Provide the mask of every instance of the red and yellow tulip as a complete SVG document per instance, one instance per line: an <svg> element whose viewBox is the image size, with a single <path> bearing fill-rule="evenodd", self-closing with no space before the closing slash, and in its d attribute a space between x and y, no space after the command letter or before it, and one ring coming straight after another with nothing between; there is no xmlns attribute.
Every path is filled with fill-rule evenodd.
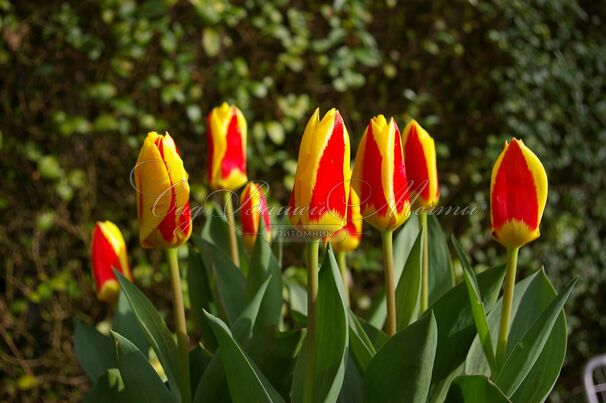
<svg viewBox="0 0 606 403"><path fill-rule="evenodd" d="M423 128L413 119L408 124L404 130L403 139L404 162L406 166L406 170L407 176L410 182L410 191L414 206L418 208L430 208L436 205L440 196L439 192L435 145L434 140L424 128Z"/></svg>
<svg viewBox="0 0 606 403"><path fill-rule="evenodd" d="M399 130L393 118L388 122L382 114L371 119L370 123L365 131L357 151L352 178L352 186L361 199L361 213L365 220L380 231L391 231L400 226L410 216L410 202L407 176L404 162Z"/></svg>
<svg viewBox="0 0 606 403"><path fill-rule="evenodd" d="M321 120L319 109L315 110L305 129L301 142L296 173L288 210L290 221L295 227L309 231L316 232L332 233L339 230L345 225L349 190L350 170L350 148L348 132L338 111L333 108L327 112Z"/></svg>
<svg viewBox="0 0 606 403"><path fill-rule="evenodd" d="M113 267L119 271L127 278L132 281L132 277L128 261L126 246L122 235L118 227L113 223L109 221L102 222L98 221L94 227L91 243L91 254L92 270L96 285L96 291L98 299L104 302L112 303L116 301L120 290L120 285L113 272Z"/></svg>
<svg viewBox="0 0 606 403"><path fill-rule="evenodd" d="M240 213L242 228L242 237L249 251L253 249L259 230L259 224L262 217L267 241L271 242L271 221L267 207L267 203L263 187L254 182L249 182L245 187L241 195Z"/></svg>
<svg viewBox="0 0 606 403"><path fill-rule="evenodd" d="M360 244L362 232L362 217L360 211L360 199L354 189L350 188L347 210L347 220L344 227L330 236L328 240L331 244L335 253L354 251Z"/></svg>
<svg viewBox="0 0 606 403"><path fill-rule="evenodd" d="M510 143L506 142L504 149L497 159L492 172L490 192L491 196L491 224L493 237L500 243L508 248L518 248L534 240L540 236L539 226L546 203L548 187L547 177L544 167L536 155L520 140L514 138Z"/></svg>
<svg viewBox="0 0 606 403"><path fill-rule="evenodd" d="M215 189L234 190L247 182L246 165L247 124L244 116L240 110L235 106L224 103L222 105L213 109L208 116L207 140L208 146L208 178L210 186Z"/></svg>
<svg viewBox="0 0 606 403"><path fill-rule="evenodd" d="M189 191L188 176L177 148L173 140L169 134L161 135L155 132L150 132L147 136L142 147L134 170L139 226L140 244L146 248L173 248L179 246L189 239L192 230L189 200Z"/></svg>

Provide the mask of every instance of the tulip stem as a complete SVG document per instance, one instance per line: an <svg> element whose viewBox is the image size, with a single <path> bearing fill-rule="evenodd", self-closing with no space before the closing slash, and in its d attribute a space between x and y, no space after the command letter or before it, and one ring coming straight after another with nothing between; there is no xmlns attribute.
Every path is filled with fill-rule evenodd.
<svg viewBox="0 0 606 403"><path fill-rule="evenodd" d="M186 323L181 282L177 252L176 248L166 249L167 258L169 265L172 285L174 313L176 325L176 330L180 364L181 368L181 390L182 402L191 402L188 351L188 340Z"/></svg>
<svg viewBox="0 0 606 403"><path fill-rule="evenodd" d="M501 314L496 356L496 366L500 369L504 363L506 354L510 325L510 321L514 291L519 248L507 248L507 258L506 273Z"/></svg>
<svg viewBox="0 0 606 403"><path fill-rule="evenodd" d="M421 314L427 310L429 306L429 242L428 219L426 210L420 213L420 218L423 237L423 251L422 274L422 284L421 293L420 312Z"/></svg>
<svg viewBox="0 0 606 403"><path fill-rule="evenodd" d="M346 252L337 252L336 256L340 271L343 283L346 306L349 307L350 303L349 290L348 283L347 278L348 280L348 272L347 265Z"/></svg>
<svg viewBox="0 0 606 403"><path fill-rule="evenodd" d="M315 319L315 310L318 288L318 256L320 239L313 239L308 241L306 245L308 301L307 324L306 347L305 375L303 397L303 402L313 402L314 398L313 390L315 374Z"/></svg>
<svg viewBox="0 0 606 403"><path fill-rule="evenodd" d="M384 231L382 234L383 255L385 268L385 288L387 308L387 332L388 336L393 336L396 332L396 314L395 291L394 264L393 263L393 231Z"/></svg>
<svg viewBox="0 0 606 403"><path fill-rule="evenodd" d="M234 215L234 211L231 196L233 195L229 191L225 193L226 213L226 217L228 224L228 228L230 243L230 247L232 260L236 267L240 267L240 261L239 257L238 244L236 235Z"/></svg>

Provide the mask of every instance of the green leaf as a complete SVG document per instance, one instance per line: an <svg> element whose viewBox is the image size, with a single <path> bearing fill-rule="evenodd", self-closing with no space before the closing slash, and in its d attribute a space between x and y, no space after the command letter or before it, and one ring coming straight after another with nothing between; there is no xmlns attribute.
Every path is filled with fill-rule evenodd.
<svg viewBox="0 0 606 403"><path fill-rule="evenodd" d="M171 391L180 401L181 397L179 383L183 376L180 369L179 363L177 346L171 334L166 325L153 305L137 287L123 276L120 272L114 269L114 272L120 283L121 287L140 326L148 341L156 353L167 376Z"/></svg>
<svg viewBox="0 0 606 403"><path fill-rule="evenodd" d="M191 238L202 254L210 257L211 271L215 280L218 301L214 301L220 304L224 311L227 319L229 323L233 323L240 314L246 305L246 281L243 274L233 263L230 257L219 248L213 244L204 239L192 234Z"/></svg>
<svg viewBox="0 0 606 403"><path fill-rule="evenodd" d="M231 397L235 403L264 402L282 402L284 401L277 391L273 388L269 382L234 338L224 322L218 318L206 312L208 318L217 338L228 383Z"/></svg>
<svg viewBox="0 0 606 403"><path fill-rule="evenodd" d="M270 326L278 326L280 321L282 304L282 291L281 270L269 244L265 237L265 231L263 220L260 220L259 231L257 237L251 256L247 281L247 297L252 299L261 285L269 276L273 277L261 306L257 320L257 325L261 327Z"/></svg>
<svg viewBox="0 0 606 403"><path fill-rule="evenodd" d="M187 277L190 301L191 310L193 317L201 336L202 342L209 351L215 351L217 347L217 342L213 332L202 310L212 311L211 306L213 303L213 299L210 282L205 264L199 252L190 245L189 249Z"/></svg>
<svg viewBox="0 0 606 403"><path fill-rule="evenodd" d="M422 229L421 229L410 251L403 270L396 288L397 329L401 330L413 322L418 314L418 306L421 290L422 262L423 245L422 240Z"/></svg>
<svg viewBox="0 0 606 403"><path fill-rule="evenodd" d="M202 346L198 345L193 349L189 353L190 375L190 385L192 385L191 395L194 396L196 388L204 373L207 368L212 360L214 356L202 347Z"/></svg>
<svg viewBox="0 0 606 403"><path fill-rule="evenodd" d="M179 401L175 396L171 394L156 372L143 354L138 350L136 346L127 339L117 333L112 331L111 333L116 343L118 367L124 383L124 396L127 401L141 401L153 403L154 402L175 402Z"/></svg>
<svg viewBox="0 0 606 403"><path fill-rule="evenodd" d="M121 402L127 402L124 396L124 385L118 368L113 368L107 370L103 375L99 377L96 383L94 383L92 387L86 395L83 400L84 403L106 403L109 401L116 403Z"/></svg>
<svg viewBox="0 0 606 403"><path fill-rule="evenodd" d="M513 350L509 355L503 367L496 377L496 383L508 396L512 396L531 370L545 346L558 317L562 311L565 303L571 293L574 286L579 277L576 277L566 285L566 287L556 296L526 333L520 342L516 344Z"/></svg>
<svg viewBox="0 0 606 403"><path fill-rule="evenodd" d="M337 403L363 403L363 378L359 371L357 366L354 362L351 353L347 355L347 359L344 379L339 396L338 395Z"/></svg>
<svg viewBox="0 0 606 403"><path fill-rule="evenodd" d="M118 302L114 314L111 329L120 334L136 345L139 350L146 356L148 355L150 345L145 336L138 323L134 313L130 306L124 291L121 290L119 296Z"/></svg>
<svg viewBox="0 0 606 403"><path fill-rule="evenodd" d="M467 375L457 377L452 383L445 402L450 403L512 403L495 384L488 378L482 375Z"/></svg>
<svg viewBox="0 0 606 403"><path fill-rule="evenodd" d="M372 343L375 348L375 350L379 350L386 343L389 338L386 333L381 330L376 328L369 323L360 318L358 318L359 321L368 337Z"/></svg>
<svg viewBox="0 0 606 403"><path fill-rule="evenodd" d="M460 244L456 238L452 235L452 241L462 264L464 272L464 279L468 294L473 317L479 339L482 345L487 360L492 371L496 369L495 355L492 343L488 322L484 305L481 300L481 295L475 274L462 249Z"/></svg>
<svg viewBox="0 0 606 403"><path fill-rule="evenodd" d="M115 352L111 338L100 333L95 329L78 320L75 320L75 352L83 369L93 384L102 376L106 375L108 369L116 367Z"/></svg>
<svg viewBox="0 0 606 403"><path fill-rule="evenodd" d="M434 366L429 401L434 402L442 402L447 392L450 384L459 371L466 358L467 352L476 335L476 331L465 284L460 283L450 290L430 307L434 312L438 326L438 341L436 359ZM484 305L490 310L496 302L505 274L505 266L500 266L481 273L477 276L478 284Z"/></svg>
<svg viewBox="0 0 606 403"><path fill-rule="evenodd" d="M313 402L334 402L338 397L344 377L348 344L348 326L346 305L338 266L331 247L329 247L322 264L319 273L315 323L316 337L313 378L313 390L306 392L312 394ZM306 343L295 367L292 396L293 402L303 402L305 379L305 364L308 352Z"/></svg>
<svg viewBox="0 0 606 403"><path fill-rule="evenodd" d="M364 328L354 313L350 309L348 313L349 333L350 354L358 367L360 373L364 374L370 362L376 353L375 347L369 338Z"/></svg>
<svg viewBox="0 0 606 403"><path fill-rule="evenodd" d="M539 357L526 377L513 396L511 396L512 401L525 403L544 402L556 381L564 361L566 350L566 324L563 312L561 312ZM512 307L512 318L507 357L514 348L538 319L543 312L555 298L556 293L543 270L538 271L517 283L514 290L514 297ZM469 350L465 365L465 373L490 375L490 370L477 336ZM498 333L502 301L500 300L488 315L488 322L490 326L493 343L496 343L496 337Z"/></svg>
<svg viewBox="0 0 606 403"><path fill-rule="evenodd" d="M214 205L207 214L207 219L201 233L201 237L221 250L228 258L231 263L231 252L227 221L222 209L218 206ZM247 273L248 267L248 259L245 258L248 254L245 246L240 236L237 236L239 254L240 256L240 269L243 273Z"/></svg>
<svg viewBox="0 0 606 403"><path fill-rule="evenodd" d="M438 330L433 312L430 312L411 325L392 336L377 353L369 365L364 380L364 401L370 403L398 402L407 403L426 403L430 385L432 370L436 353L436 347L438 339Z"/></svg>
<svg viewBox="0 0 606 403"><path fill-rule="evenodd" d="M256 327L259 316L260 309L268 290L269 285L271 282L271 276L268 276L261 285L254 296L235 322L233 326L232 325L234 335L237 340L246 340L251 338L253 334L253 329Z"/></svg>
<svg viewBox="0 0 606 403"><path fill-rule="evenodd" d="M452 276L452 266L447 241L440 224L436 216L428 214L429 241L428 239L429 249L429 304L432 305L443 295L454 286Z"/></svg>

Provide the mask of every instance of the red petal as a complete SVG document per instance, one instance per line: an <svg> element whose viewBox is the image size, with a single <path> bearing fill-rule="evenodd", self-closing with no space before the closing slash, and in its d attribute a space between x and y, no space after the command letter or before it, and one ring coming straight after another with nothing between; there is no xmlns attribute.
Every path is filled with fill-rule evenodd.
<svg viewBox="0 0 606 403"><path fill-rule="evenodd" d="M362 168L362 178L363 182L360 185L360 198L362 202L362 210L368 206L373 206L374 212L383 217L386 213L388 205L387 201L385 200L381 169L382 165L382 157L372 131L372 124L369 124L367 130L366 141L364 153L364 158Z"/></svg>
<svg viewBox="0 0 606 403"><path fill-rule="evenodd" d="M222 176L224 179L228 178L232 170L236 169L242 172L246 172L246 165L245 152L242 143L242 138L241 129L238 123L238 118L236 113L234 112L231 119L226 136L226 149L222 163Z"/></svg>
<svg viewBox="0 0 606 403"><path fill-rule="evenodd" d="M110 241L105 237L102 230L97 226L96 226L93 233L92 245L91 249L93 270L97 288L97 291L100 291L103 284L107 281L115 278L112 268L113 266L123 273L123 269L121 266L120 260Z"/></svg>
<svg viewBox="0 0 606 403"><path fill-rule="evenodd" d="M396 124L395 129L394 154L394 167L393 182L394 196L396 205L396 209L399 214L402 211L407 201L410 201L408 185L407 171L403 161L403 157L400 136L400 132Z"/></svg>
<svg viewBox="0 0 606 403"><path fill-rule="evenodd" d="M429 180L429 175L424 150L419 138L417 130L415 125L411 125L410 132L405 146L406 164L406 172L411 183L411 190L418 192L421 188L420 196L427 201L430 197Z"/></svg>

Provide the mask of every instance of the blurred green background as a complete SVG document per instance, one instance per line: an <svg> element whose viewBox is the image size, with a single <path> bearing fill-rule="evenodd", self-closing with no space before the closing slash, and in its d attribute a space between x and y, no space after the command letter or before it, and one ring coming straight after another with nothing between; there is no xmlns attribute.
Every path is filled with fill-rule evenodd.
<svg viewBox="0 0 606 403"><path fill-rule="evenodd" d="M135 195L128 178L147 130L170 131L177 142L190 175L194 205L203 202L206 195L205 115L223 100L238 104L249 121L249 178L270 181L272 202L286 203L295 168L299 138L312 109L336 107L342 112L355 148L370 117L379 113L395 116L401 128L410 117L416 118L436 139L443 205L487 204L491 165L509 136L521 137L544 162L551 185L540 239L521 251L522 275L544 265L557 288L577 274L582 276L567 307L570 338L566 364L550 400L557 402L582 401L581 368L590 356L604 352L606 336L606 247L606 126L606 3L592 0L338 1L321 4L312 1L112 0L88 1L0 1L0 261L0 401L80 401L88 386L72 350L73 317L94 324L109 315L107 308L96 301L90 279L87 245L95 220L110 219L123 228L137 282L158 305L168 307L166 268L158 251L145 251L137 246ZM441 217L446 232L458 235L479 267L504 261L504 251L490 239L486 209L475 215ZM353 269L361 270L379 266L378 251L367 246L352 258ZM355 272L358 296L366 295L380 275ZM194 228L201 229L202 218L198 218Z"/></svg>

